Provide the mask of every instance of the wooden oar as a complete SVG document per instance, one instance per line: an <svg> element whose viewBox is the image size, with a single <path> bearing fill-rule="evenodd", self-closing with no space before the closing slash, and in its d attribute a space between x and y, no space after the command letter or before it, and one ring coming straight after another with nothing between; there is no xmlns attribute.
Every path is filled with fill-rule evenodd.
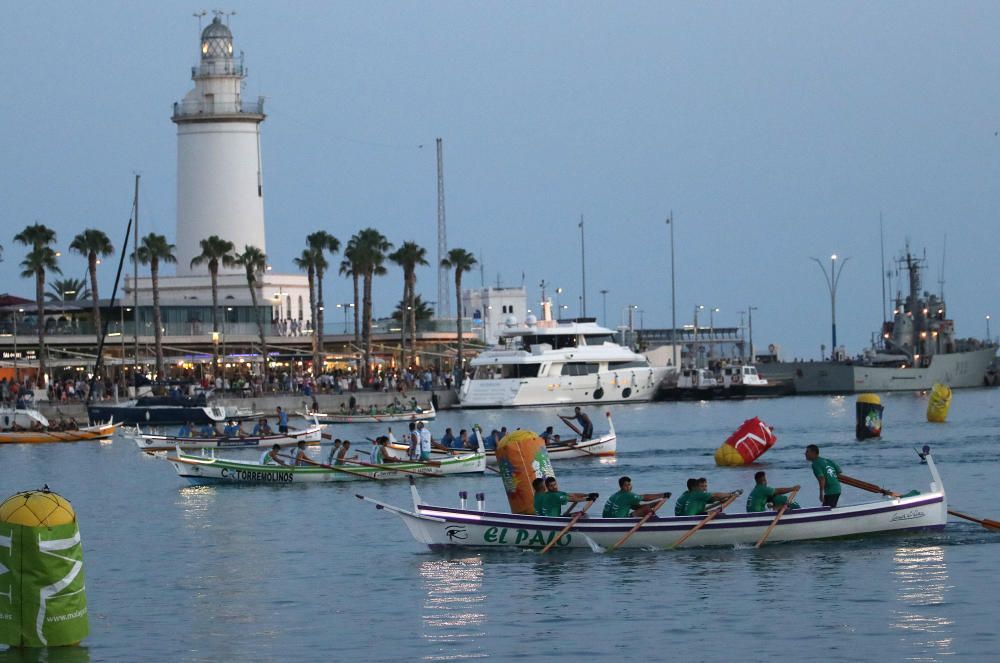
<svg viewBox="0 0 1000 663"><path fill-rule="evenodd" d="M344 459L346 462L362 466L375 468L387 471L398 472L423 476L442 476L440 475L410 470L394 467L390 464L378 464L366 463L362 461ZM407 461L401 461L401 463L405 463Z"/></svg>
<svg viewBox="0 0 1000 663"><path fill-rule="evenodd" d="M658 509L666 503L667 499L666 496L657 501L649 512L628 532L609 548L606 550L609 552L614 550L622 545L652 517Z"/></svg>
<svg viewBox="0 0 1000 663"><path fill-rule="evenodd" d="M722 512L727 507L738 497L743 493L739 490L734 493L717 507L711 510L711 512L689 531L674 543L671 547L676 548L683 543Z"/></svg>
<svg viewBox="0 0 1000 663"><path fill-rule="evenodd" d="M540 552L540 554L544 554L557 544L562 537L581 519L589 508L594 504L594 500L589 500L583 510L575 514L570 521Z"/></svg>
<svg viewBox="0 0 1000 663"><path fill-rule="evenodd" d="M308 458L304 458L308 464L333 470L375 481L381 480L375 476L330 465L318 462Z"/></svg>
<svg viewBox="0 0 1000 663"><path fill-rule="evenodd" d="M992 530L1000 530L1000 522L988 519L981 519L959 512L949 509L948 513L957 517L977 523L986 528Z"/></svg>
<svg viewBox="0 0 1000 663"><path fill-rule="evenodd" d="M557 415L563 422L565 424L578 435L583 436L582 430L573 423L570 418L562 415Z"/></svg>
<svg viewBox="0 0 1000 663"><path fill-rule="evenodd" d="M760 548L764 543L778 523L779 520L784 514L794 500L799 489L797 488L788 495L787 500L779 509L776 515L767 529L759 539L756 544L755 548Z"/></svg>
<svg viewBox="0 0 1000 663"><path fill-rule="evenodd" d="M838 478L840 482L864 490L886 496L899 497L900 494L868 482L863 481L843 474L839 474Z"/></svg>

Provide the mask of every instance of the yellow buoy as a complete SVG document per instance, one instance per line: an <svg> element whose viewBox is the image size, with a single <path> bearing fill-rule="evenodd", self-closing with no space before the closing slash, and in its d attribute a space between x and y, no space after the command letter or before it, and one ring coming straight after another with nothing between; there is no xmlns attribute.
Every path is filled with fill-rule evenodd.
<svg viewBox="0 0 1000 663"><path fill-rule="evenodd" d="M952 399L952 390L947 386L939 383L935 383L930 393L927 410L927 421L935 423L945 423Z"/></svg>
<svg viewBox="0 0 1000 663"><path fill-rule="evenodd" d="M26 491L14 495L0 504L0 522L31 527L51 527L75 522L75 512L69 501L57 494L47 491Z"/></svg>

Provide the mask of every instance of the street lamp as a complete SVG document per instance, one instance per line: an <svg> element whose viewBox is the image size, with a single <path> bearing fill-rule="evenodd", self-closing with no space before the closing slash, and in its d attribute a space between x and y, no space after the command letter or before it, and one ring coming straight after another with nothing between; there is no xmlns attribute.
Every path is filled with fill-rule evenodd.
<svg viewBox="0 0 1000 663"><path fill-rule="evenodd" d="M344 334L346 335L348 332L348 308L354 308L353 301L348 303L336 304L336 308L342 308L344 312Z"/></svg>
<svg viewBox="0 0 1000 663"><path fill-rule="evenodd" d="M560 296L563 292L563 288L557 287L555 291L556 295L556 299L557 321L561 317L563 308L560 304Z"/></svg>
<svg viewBox="0 0 1000 663"><path fill-rule="evenodd" d="M826 280L831 299L831 329L832 337L831 356L835 355L837 346L836 329L836 292L840 276L844 266L849 258L843 258L839 268L837 266L837 262L838 258L837 254L832 254L830 260L831 262L829 275L823 263L818 258L810 258L818 264Z"/></svg>
<svg viewBox="0 0 1000 663"><path fill-rule="evenodd" d="M991 343L990 323L991 317L988 313L985 317L986 323L987 339L987 343Z"/></svg>
<svg viewBox="0 0 1000 663"><path fill-rule="evenodd" d="M714 307L709 309L710 315L710 336L709 355L710 357L714 356L715 341L714 330L714 312L720 312L720 308Z"/></svg>

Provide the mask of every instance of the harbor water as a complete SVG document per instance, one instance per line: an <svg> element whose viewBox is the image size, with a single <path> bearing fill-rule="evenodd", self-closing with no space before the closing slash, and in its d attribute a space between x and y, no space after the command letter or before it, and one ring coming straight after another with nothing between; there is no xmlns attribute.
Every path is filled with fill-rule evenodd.
<svg viewBox="0 0 1000 663"><path fill-rule="evenodd" d="M0 497L46 484L74 503L84 543L91 634L80 647L44 654L0 651L0 661L258 661L666 660L719 661L784 656L830 660L998 660L1000 649L994 608L1000 595L1000 535L966 521L951 521L944 532L766 546L672 551L620 551L613 554L560 550L543 557L530 550L433 553L414 541L397 518L355 498L356 492L408 508L411 500L407 482L346 482L297 486L186 486L168 464L139 452L133 442L117 438L113 442L0 447ZM854 398L817 396L739 402L657 403L612 408L619 446L616 459L561 461L555 466L563 490L601 493L596 514L622 474L631 476L637 492L681 492L688 477L708 476L711 490L752 489L754 470L766 468L771 486L803 485L798 502L814 507L819 493L802 453L813 442L853 476L898 490L926 489L931 478L912 448L931 444L953 509L1000 520L1000 501L996 497L1000 395L997 390L957 390L947 424L925 422L926 394L886 394L883 438L861 442L854 440ZM752 468L717 468L712 454L733 430L753 415L774 426L779 442ZM430 426L435 435L479 422L483 429L558 426L555 408L442 412ZM458 491L486 492L487 508L506 508L500 479L491 474L425 479L418 486L426 502L457 506ZM344 426L330 431L359 445L384 427ZM841 504L879 499L846 486ZM605 429L604 409L589 408L598 434ZM230 454L255 459L257 451Z"/></svg>

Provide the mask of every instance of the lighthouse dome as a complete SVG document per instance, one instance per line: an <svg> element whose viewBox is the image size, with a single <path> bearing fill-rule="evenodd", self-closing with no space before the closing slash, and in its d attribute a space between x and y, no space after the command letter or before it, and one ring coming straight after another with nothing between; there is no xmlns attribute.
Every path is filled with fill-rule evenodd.
<svg viewBox="0 0 1000 663"><path fill-rule="evenodd" d="M215 16L212 21L203 31L201 37L201 59L231 58L233 53L233 37L229 27L222 22L219 16Z"/></svg>

